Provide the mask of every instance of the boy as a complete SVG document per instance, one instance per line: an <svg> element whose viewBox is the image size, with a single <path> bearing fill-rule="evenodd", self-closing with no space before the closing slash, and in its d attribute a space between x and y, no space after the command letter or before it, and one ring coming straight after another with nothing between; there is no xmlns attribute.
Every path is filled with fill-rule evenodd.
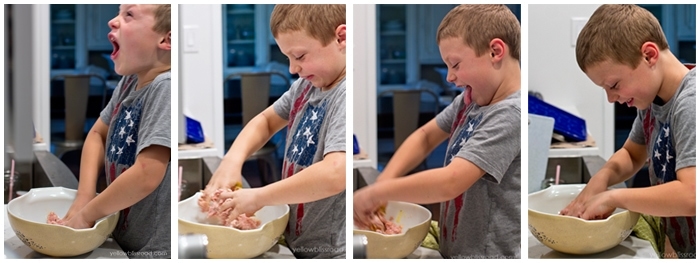
<svg viewBox="0 0 700 263"><path fill-rule="evenodd" d="M365 227L371 224L371 218L379 206L389 201L400 201L424 204L441 202L439 246L441 255L446 258L520 258L520 252L520 93L520 69L519 64L520 28L518 20L508 8L502 5L461 5L450 11L445 17L438 28L437 41L442 58L449 69L446 80L466 89L448 107L432 120L409 136L397 151L375 183L354 193L354 217L356 226ZM424 171L409 176L401 177L410 171L436 147L448 137L449 141L443 167Z"/></svg>
<svg viewBox="0 0 700 263"><path fill-rule="evenodd" d="M114 47L111 57L115 64L115 71L123 76L110 101L88 134L83 147L78 194L65 218L67 226L79 229L91 227L100 218L121 211L118 224L112 234L115 240L130 258L170 258L171 231L170 220L170 64L171 35L170 24L170 5L121 5L119 14L107 24L112 30L108 36ZM98 170L104 163L108 186L100 195L95 196Z"/></svg>
<svg viewBox="0 0 700 263"><path fill-rule="evenodd" d="M689 70L671 53L659 22L651 13L636 5L602 5L593 14L580 33L576 47L577 62L584 73L597 85L603 87L610 103L619 102L638 109L638 113L627 141L591 180L576 199L560 213L585 219L600 219L608 217L618 207L645 214L662 217L662 226L678 255L695 257L695 155L696 151L695 136L695 69ZM624 181L638 172L647 161L651 162L649 168L651 187L613 190L606 191L607 187Z"/></svg>
<svg viewBox="0 0 700 263"><path fill-rule="evenodd" d="M346 40L345 5L276 5L272 13L271 30L281 50L290 60L290 73L299 74L300 78L271 106L250 121L239 134L204 191L210 193L218 189L232 187L241 180L241 168L247 157L263 146L268 139L286 125L288 129L282 175L282 180L260 188L239 190L222 194L221 198L233 198L222 205L221 209L231 208L234 217L242 213L251 214L264 206L284 204L290 204L290 217L284 236L289 247L297 258L345 258L345 77L346 63L345 54Z"/></svg>

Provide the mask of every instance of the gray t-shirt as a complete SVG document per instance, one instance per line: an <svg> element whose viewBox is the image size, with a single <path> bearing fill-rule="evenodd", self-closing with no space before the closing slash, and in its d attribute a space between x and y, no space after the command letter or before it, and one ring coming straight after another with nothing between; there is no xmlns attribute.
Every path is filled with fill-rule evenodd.
<svg viewBox="0 0 700 263"><path fill-rule="evenodd" d="M464 158L487 172L466 191L454 199L441 203L439 246L442 256L446 258L520 258L521 222L521 114L520 91L512 94L502 101L492 105L482 107L473 102L466 106L462 94L456 97L454 101L436 117L437 124L443 131L451 133L444 163L445 167L455 158Z"/></svg>
<svg viewBox="0 0 700 263"><path fill-rule="evenodd" d="M110 101L104 110L100 113L101 120L109 126L105 149L105 167L108 184L112 182L122 173L134 164L140 151L152 145L158 145L170 148L171 103L171 73L168 71L157 76L154 81L138 91L134 90L138 81L136 75L126 76L122 78L114 92ZM119 221L112 234L115 240L130 258L170 258L171 246L171 179L169 162L163 179L155 191L134 205L121 211Z"/></svg>
<svg viewBox="0 0 700 263"><path fill-rule="evenodd" d="M287 131L284 162L282 173L283 180L293 175L315 163L321 161L326 154L333 152L345 152L346 96L345 78L335 87L325 92L303 79L298 79L273 105L275 112L284 119L289 121ZM346 214L345 191L336 195L313 202L300 204L290 204L290 215L288 225L284 235L289 248L297 258L345 258L345 220Z"/></svg>
<svg viewBox="0 0 700 263"><path fill-rule="evenodd" d="M657 185L677 180L676 173L680 169L688 167L695 167L696 159L696 78L695 69L692 69L683 79L680 85L671 99L663 105L652 104L647 110L639 110L628 138L634 142L646 146L650 163L649 174L651 185ZM662 217L662 223L674 249L681 255L695 255L695 216L691 217Z"/></svg>

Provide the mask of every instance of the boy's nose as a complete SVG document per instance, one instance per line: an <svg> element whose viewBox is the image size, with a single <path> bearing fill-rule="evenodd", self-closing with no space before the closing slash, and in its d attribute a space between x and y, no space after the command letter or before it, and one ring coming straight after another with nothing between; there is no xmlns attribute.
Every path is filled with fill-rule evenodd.
<svg viewBox="0 0 700 263"><path fill-rule="evenodd" d="M290 74L295 75L293 74L298 74L300 70L300 67L294 63L290 61L289 68L289 70Z"/></svg>
<svg viewBox="0 0 700 263"><path fill-rule="evenodd" d="M613 103L616 102L619 97L619 96L616 95L609 91L606 91L607 98L609 103Z"/></svg>
<svg viewBox="0 0 700 263"><path fill-rule="evenodd" d="M446 81L450 83L454 83L456 80L456 75L453 73L449 71L448 72L448 73L446 77Z"/></svg>
<svg viewBox="0 0 700 263"><path fill-rule="evenodd" d="M112 29L116 29L117 27L117 19L116 17L114 18L109 21L108 22L108 26Z"/></svg>

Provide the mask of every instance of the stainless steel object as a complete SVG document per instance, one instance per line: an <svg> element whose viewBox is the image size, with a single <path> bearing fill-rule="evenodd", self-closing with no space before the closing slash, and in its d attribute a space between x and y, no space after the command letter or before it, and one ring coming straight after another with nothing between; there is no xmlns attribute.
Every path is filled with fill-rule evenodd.
<svg viewBox="0 0 700 263"><path fill-rule="evenodd" d="M207 258L207 250L208 240L206 235L202 234L188 234L186 235L179 235L178 246L178 258L183 259L203 259Z"/></svg>
<svg viewBox="0 0 700 263"><path fill-rule="evenodd" d="M354 235L353 238L353 259L366 259L367 257L366 250L367 244L367 240L366 236L362 235Z"/></svg>

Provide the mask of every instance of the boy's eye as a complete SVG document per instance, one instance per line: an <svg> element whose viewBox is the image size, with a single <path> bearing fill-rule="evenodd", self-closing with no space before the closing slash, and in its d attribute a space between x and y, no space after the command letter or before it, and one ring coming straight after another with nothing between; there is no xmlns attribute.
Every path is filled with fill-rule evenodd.
<svg viewBox="0 0 700 263"><path fill-rule="evenodd" d="M305 54L304 54L300 56L295 58L296 60L300 60L304 58Z"/></svg>
<svg viewBox="0 0 700 263"><path fill-rule="evenodd" d="M617 84L616 82L613 86L612 85L610 89L613 90L617 88L619 82Z"/></svg>
<svg viewBox="0 0 700 263"><path fill-rule="evenodd" d="M457 69L460 63L457 63L451 68L456 69Z"/></svg>

